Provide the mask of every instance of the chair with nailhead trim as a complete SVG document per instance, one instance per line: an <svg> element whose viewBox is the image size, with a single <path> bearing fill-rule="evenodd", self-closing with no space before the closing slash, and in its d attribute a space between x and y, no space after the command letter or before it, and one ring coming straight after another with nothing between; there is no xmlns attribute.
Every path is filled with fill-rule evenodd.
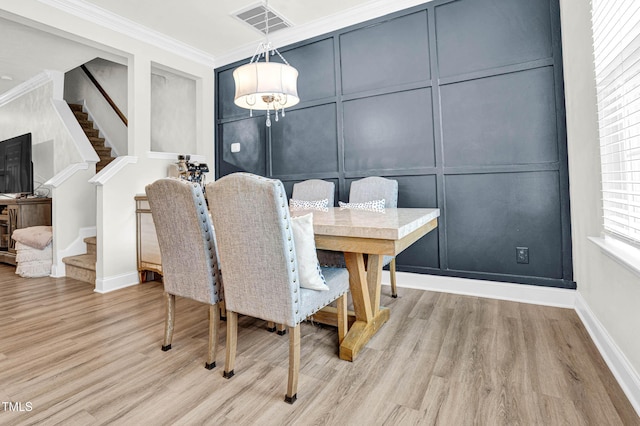
<svg viewBox="0 0 640 426"><path fill-rule="evenodd" d="M321 268L329 290L323 291L312 290L300 287L297 258L286 194L281 181L244 173L233 173L207 185L206 192L216 232L220 258L225 268L225 301L227 312L227 336L224 378L233 377L237 343L237 315L242 314L286 325L289 331L289 370L287 392L285 401L292 403L297 399L297 386L300 362L300 322L337 299L338 305L338 340L343 341L347 328L346 297L349 287L349 274L345 268Z"/></svg>
<svg viewBox="0 0 640 426"><path fill-rule="evenodd" d="M329 207L334 207L334 199L335 185L333 182L329 182L317 179L311 179L293 184L292 199L307 201L317 201L327 199ZM332 251L319 249L317 252L319 262L322 266L333 267L346 267L343 253Z"/></svg>
<svg viewBox="0 0 640 426"><path fill-rule="evenodd" d="M162 351L168 351L171 347L174 328L176 295L209 304L209 334L208 355L205 367L209 369L215 368L215 358L217 347L220 305L223 299L221 275L219 269L215 234L202 190L199 184L173 178L162 178L145 187L156 231L162 260L163 278L166 306L164 341L162 347Z"/></svg>

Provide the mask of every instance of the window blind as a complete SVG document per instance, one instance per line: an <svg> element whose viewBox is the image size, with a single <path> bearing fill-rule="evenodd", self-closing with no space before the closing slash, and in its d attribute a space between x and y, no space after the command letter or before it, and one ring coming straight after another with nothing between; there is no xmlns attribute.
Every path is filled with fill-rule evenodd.
<svg viewBox="0 0 640 426"><path fill-rule="evenodd" d="M600 143L602 185L603 223L606 231L622 238L636 245L640 245L640 0L592 0L592 20Z"/></svg>

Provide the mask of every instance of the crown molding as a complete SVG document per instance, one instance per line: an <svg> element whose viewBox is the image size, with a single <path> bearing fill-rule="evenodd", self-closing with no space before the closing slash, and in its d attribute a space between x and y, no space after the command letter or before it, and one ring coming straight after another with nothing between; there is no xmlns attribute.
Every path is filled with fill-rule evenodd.
<svg viewBox="0 0 640 426"><path fill-rule="evenodd" d="M20 84L0 95L0 107L1 107L16 99L33 90L53 81L54 75L52 71L46 70L28 80Z"/></svg>
<svg viewBox="0 0 640 426"><path fill-rule="evenodd" d="M92 4L82 0L37 0L42 3L64 12L78 17L114 31L157 47L198 63L214 68L215 61L213 56L203 51L181 42L164 34L146 27L140 24Z"/></svg>
<svg viewBox="0 0 640 426"><path fill-rule="evenodd" d="M281 30L269 36L271 42L277 47L281 47L315 37L370 20L432 1L433 0L375 0L305 24ZM252 56L255 51L257 42L253 42L242 46L227 53L215 56L215 68L220 67Z"/></svg>
<svg viewBox="0 0 640 426"><path fill-rule="evenodd" d="M222 55L214 56L147 27L83 0L37 0L42 3L64 12L157 47L198 63L214 68L226 65L251 56L255 52L256 42L248 43ZM271 40L276 46L284 46L338 30L349 26L425 3L425 0L375 0L332 15L295 27L285 29L269 36Z"/></svg>

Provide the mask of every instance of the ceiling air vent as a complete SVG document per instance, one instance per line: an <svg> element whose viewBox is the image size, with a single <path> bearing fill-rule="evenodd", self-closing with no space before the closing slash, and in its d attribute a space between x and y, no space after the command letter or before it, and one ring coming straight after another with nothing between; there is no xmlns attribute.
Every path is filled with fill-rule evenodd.
<svg viewBox="0 0 640 426"><path fill-rule="evenodd" d="M266 18L265 13L268 13L268 31L270 34L281 29L291 27L292 25L280 15L276 13L273 9L261 3L255 4L232 14L232 16L249 25L263 34L266 34Z"/></svg>

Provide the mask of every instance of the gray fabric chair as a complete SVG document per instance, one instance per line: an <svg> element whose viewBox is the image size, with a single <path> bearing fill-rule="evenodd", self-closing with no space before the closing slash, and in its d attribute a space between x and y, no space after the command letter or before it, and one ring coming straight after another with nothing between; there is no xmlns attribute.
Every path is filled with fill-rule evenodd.
<svg viewBox="0 0 640 426"><path fill-rule="evenodd" d="M395 180L374 176L355 181L351 183L349 198L349 203L358 203L381 199L385 199L385 207L390 208L396 208L398 203L398 182Z"/></svg>
<svg viewBox="0 0 640 426"><path fill-rule="evenodd" d="M398 181L375 176L365 178L351 183L349 198L349 203L360 203L375 200L385 199L385 208L396 208L398 201ZM384 256L383 261L384 266L389 265L391 288L391 296L397 298L396 277L396 270L395 257L391 256Z"/></svg>
<svg viewBox="0 0 640 426"><path fill-rule="evenodd" d="M219 272L215 235L202 190L199 184L172 178L165 178L156 181L145 188L156 230L161 255L166 305L165 332L162 351L170 350L174 329L176 296L189 298L209 305L209 340L207 361L205 367L209 369L215 368L215 356L217 349L219 317L219 310L223 297L220 270Z"/></svg>
<svg viewBox="0 0 640 426"><path fill-rule="evenodd" d="M329 182L317 179L312 179L293 184L292 198L294 199L306 201L316 201L326 199L328 199L328 207L334 207L335 185L333 182Z"/></svg>
<svg viewBox="0 0 640 426"><path fill-rule="evenodd" d="M328 199L328 206L333 208L334 204L335 185L333 182L329 182L317 179L311 179L294 184L292 194L293 199L308 201L315 201ZM317 250L318 259L321 265L325 266L340 267L344 269L345 265L343 253L325 250Z"/></svg>
<svg viewBox="0 0 640 426"><path fill-rule="evenodd" d="M282 182L246 173L234 173L207 185L206 192L217 236L220 258L225 268L225 303L227 311L227 332L225 378L233 377L237 340L237 315L242 314L286 325L290 334L289 355L289 377L285 401L292 403L296 400L300 358L300 322L335 300L338 300L338 334L341 342L347 331L346 297L349 287L349 275L345 268L322 268L329 291L316 291L300 287L297 258L286 194Z"/></svg>

